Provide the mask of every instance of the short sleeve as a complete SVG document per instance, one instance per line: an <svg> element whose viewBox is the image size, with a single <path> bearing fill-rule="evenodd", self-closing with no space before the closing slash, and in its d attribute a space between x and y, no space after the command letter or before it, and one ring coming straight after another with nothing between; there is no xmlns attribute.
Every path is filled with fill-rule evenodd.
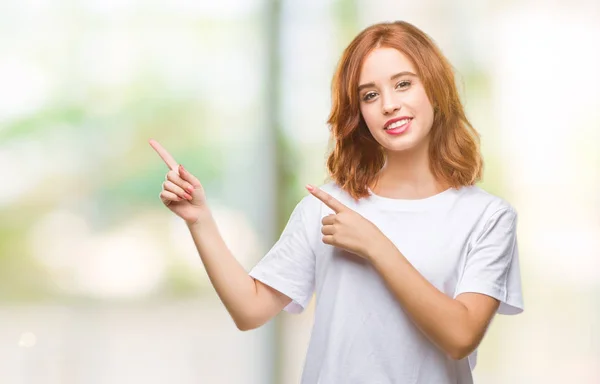
<svg viewBox="0 0 600 384"><path fill-rule="evenodd" d="M522 312L524 308L521 281L518 244L516 232L517 220L517 214L512 207L500 209L489 218L468 253L461 278L457 285L454 297L465 292L482 293L497 299L501 302L497 314L515 315Z"/></svg>
<svg viewBox="0 0 600 384"><path fill-rule="evenodd" d="M305 223L306 210L310 208L308 195L296 205L279 239L268 252L248 274L254 278L284 294L293 300L283 310L292 313L301 313L309 303L315 288L315 255L310 244Z"/></svg>

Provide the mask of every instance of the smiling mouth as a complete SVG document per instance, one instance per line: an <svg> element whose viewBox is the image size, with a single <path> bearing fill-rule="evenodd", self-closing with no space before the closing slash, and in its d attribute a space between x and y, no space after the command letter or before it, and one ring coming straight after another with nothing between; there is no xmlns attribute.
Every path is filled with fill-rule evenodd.
<svg viewBox="0 0 600 384"><path fill-rule="evenodd" d="M404 118L406 119L399 120L392 123L385 127L384 126L384 130L393 130L401 127L407 124L411 121L412 121L412 118Z"/></svg>

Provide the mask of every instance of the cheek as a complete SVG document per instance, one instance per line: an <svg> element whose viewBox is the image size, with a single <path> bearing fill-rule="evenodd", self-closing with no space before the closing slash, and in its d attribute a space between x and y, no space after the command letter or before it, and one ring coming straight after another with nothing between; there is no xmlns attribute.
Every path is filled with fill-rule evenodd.
<svg viewBox="0 0 600 384"><path fill-rule="evenodd" d="M419 111L419 115L420 114L425 117L433 116L433 108L425 92L424 91L414 95L415 96L411 103L415 109Z"/></svg>
<svg viewBox="0 0 600 384"><path fill-rule="evenodd" d="M373 104L364 104L360 107L360 111L364 121L369 129L373 126L377 124L378 120L377 112L375 107L374 106Z"/></svg>

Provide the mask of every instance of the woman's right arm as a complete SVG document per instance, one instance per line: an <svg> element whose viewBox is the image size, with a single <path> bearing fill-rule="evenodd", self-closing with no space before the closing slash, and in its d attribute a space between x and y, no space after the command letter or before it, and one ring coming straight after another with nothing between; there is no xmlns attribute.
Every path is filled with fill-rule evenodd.
<svg viewBox="0 0 600 384"><path fill-rule="evenodd" d="M258 328L274 317L287 305L291 302L291 298L251 277L229 250L220 234L212 214L208 210L203 212L197 222L187 225L190 231L198 252L212 284L236 325L242 331Z"/></svg>
<svg viewBox="0 0 600 384"><path fill-rule="evenodd" d="M196 247L212 284L236 325L241 330L251 330L259 327L267 322L281 311L285 306L291 302L291 298L253 278L248 273L232 254L226 245L220 233L207 203L203 188L199 180L177 163L171 155L156 140L149 140L150 144L169 167L160 197L165 206L185 221L190 231Z"/></svg>

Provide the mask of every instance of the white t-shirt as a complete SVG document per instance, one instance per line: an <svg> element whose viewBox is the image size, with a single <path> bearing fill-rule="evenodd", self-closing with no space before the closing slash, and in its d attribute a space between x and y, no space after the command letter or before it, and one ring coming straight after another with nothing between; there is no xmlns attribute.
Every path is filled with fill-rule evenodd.
<svg viewBox="0 0 600 384"><path fill-rule="evenodd" d="M417 384L468 384L473 382L472 371L476 362L476 351L462 360L454 360L433 344L413 323L369 261L322 242L321 219L334 212L310 193L297 204L279 240L248 274L290 297L293 301L283 309L291 313L301 313L316 293L316 305L314 322L302 376L302 384L386 384L390 383ZM479 292L501 300L498 314L517 314L523 311L523 303L516 231L517 214L508 202L475 186L452 188L428 198L416 200L390 199L373 194L356 202L335 183L329 182L320 188L373 223L388 237L415 268L432 284L453 299L462 292Z"/></svg>

